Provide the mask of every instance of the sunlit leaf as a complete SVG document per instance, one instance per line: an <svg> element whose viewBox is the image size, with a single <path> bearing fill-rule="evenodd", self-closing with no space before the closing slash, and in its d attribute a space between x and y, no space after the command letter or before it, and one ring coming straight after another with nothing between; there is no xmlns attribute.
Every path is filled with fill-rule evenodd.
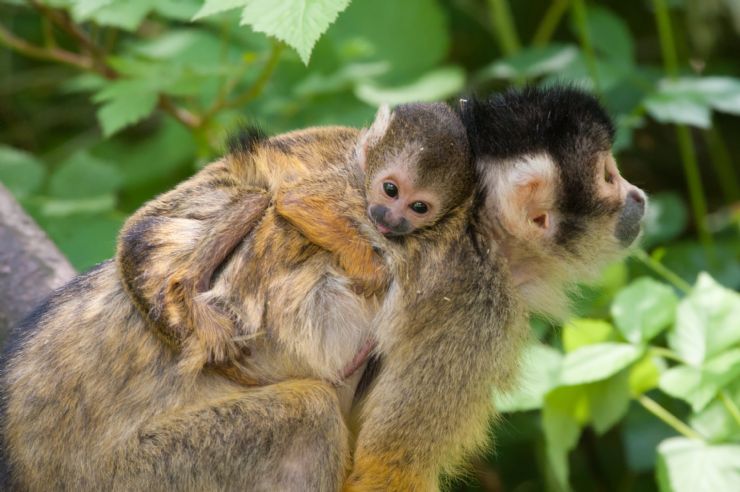
<svg viewBox="0 0 740 492"><path fill-rule="evenodd" d="M89 19L94 12L114 2L114 0L76 0L74 3L74 7L72 11L76 20L83 21Z"/></svg>
<svg viewBox="0 0 740 492"><path fill-rule="evenodd" d="M30 153L4 145L0 145L0 181L6 187L18 198L24 197L38 189L43 180L45 173L45 169L43 163Z"/></svg>
<svg viewBox="0 0 740 492"><path fill-rule="evenodd" d="M193 17L200 7L202 7L200 0L158 0L155 6L155 11L166 18L181 21L187 21L193 18Z"/></svg>
<svg viewBox="0 0 740 492"><path fill-rule="evenodd" d="M658 93L648 97L645 101L645 106L649 114L659 122L664 123L672 123L685 124L695 126L702 128L709 128L711 125L711 113L710 109L704 101L692 99L687 97L668 94Z"/></svg>
<svg viewBox="0 0 740 492"><path fill-rule="evenodd" d="M205 0L205 2L201 8L197 12L194 16L193 20L199 19L219 13L243 7L250 1L248 0Z"/></svg>
<svg viewBox="0 0 740 492"><path fill-rule="evenodd" d="M304 64L308 64L312 50L317 40L336 19L339 14L349 5L350 0L247 0L242 15L242 24L249 25L256 31L275 37L293 47L298 53Z"/></svg>
<svg viewBox="0 0 740 492"><path fill-rule="evenodd" d="M740 332L738 322L740 318L740 294L717 284L707 273L701 273L690 295L681 301L678 308L675 328L668 336L669 345L685 360L692 365L699 366L705 360L719 353L726 348L740 341Z"/></svg>
<svg viewBox="0 0 740 492"><path fill-rule="evenodd" d="M604 342L611 340L614 333L614 329L612 325L606 321L595 319L576 318L570 320L564 325L562 335L563 347L566 352L570 352L587 345L591 345Z"/></svg>
<svg viewBox="0 0 740 492"><path fill-rule="evenodd" d="M658 91L649 96L645 102L645 106L648 111L657 121L664 122L683 123L704 128L708 128L711 124L710 117L712 108L719 111L740 114L740 79L728 77L686 77L675 80L665 79L659 84Z"/></svg>
<svg viewBox="0 0 740 492"><path fill-rule="evenodd" d="M696 367L685 365L678 365L666 371L660 378L659 387L665 392L677 398L681 398L690 404L695 412L701 411L715 396L718 392L740 375L740 348L728 351L708 361L701 367Z"/></svg>
<svg viewBox="0 0 740 492"><path fill-rule="evenodd" d="M582 387L568 387L555 389L545 397L545 404L542 411L542 422L546 444L546 453L549 463L552 468L559 486L565 490L570 489L568 480L569 472L568 453L574 448L577 442L582 424L586 421L588 410L588 404L586 392Z"/></svg>
<svg viewBox="0 0 740 492"><path fill-rule="evenodd" d="M47 217L64 217L85 214L91 214L104 212L108 212L114 210L116 201L115 196L111 194L103 194L88 198L66 199L45 198L41 200L40 207L40 212Z"/></svg>
<svg viewBox="0 0 740 492"><path fill-rule="evenodd" d="M672 288L648 277L643 277L633 282L617 294L611 307L611 313L617 326L624 337L632 343L637 343L649 341L670 325L674 319L678 300Z"/></svg>
<svg viewBox="0 0 740 492"><path fill-rule="evenodd" d="M572 63L576 58L579 52L577 47L573 45L564 45L552 44L547 46L537 47L531 47L520 51L514 55L495 62L484 68L478 73L477 78L483 80L493 78L505 79L528 78L533 78L548 74L557 72Z"/></svg>
<svg viewBox="0 0 740 492"><path fill-rule="evenodd" d="M557 383L562 357L558 351L550 347L537 343L527 347L522 357L522 364L520 380L517 388L512 394L495 394L495 407L502 412L526 411L542 407L545 394L551 390Z"/></svg>
<svg viewBox="0 0 740 492"><path fill-rule="evenodd" d="M435 101L445 99L457 93L463 88L465 80L465 73L460 67L444 67L428 73L408 85L397 87L383 87L370 83L366 83L358 85L355 93L358 98L366 103L378 106L384 103L394 105L416 101Z"/></svg>
<svg viewBox="0 0 740 492"><path fill-rule="evenodd" d="M604 379L620 371L640 357L642 350L632 345L619 343L602 343L593 345L587 345L567 354L564 359L559 381L563 385L573 385L593 382Z"/></svg>
<svg viewBox="0 0 740 492"><path fill-rule="evenodd" d="M152 11L159 0L128 0L124 1L112 1L90 13L90 18L101 25L117 27L124 30L131 31L135 31L140 25L148 13Z"/></svg>
<svg viewBox="0 0 740 492"><path fill-rule="evenodd" d="M657 470L660 490L664 492L708 492L731 491L740 489L740 445L733 444L715 445L707 444L699 440L677 437L664 440L658 447L659 458Z"/></svg>
<svg viewBox="0 0 740 492"><path fill-rule="evenodd" d="M642 359L637 362L630 368L629 377L629 383L631 394L635 396L639 395L658 387L661 374L666 368L666 363L662 359L648 355L645 355Z"/></svg>
<svg viewBox="0 0 740 492"><path fill-rule="evenodd" d="M733 416L728 409L727 405L734 405L740 409L740 380L737 380L723 389L730 402L726 403L718 396L705 408L700 412L691 416L689 422L692 428L693 428L713 442L718 442L730 440L740 441L740 423Z"/></svg>
<svg viewBox="0 0 740 492"><path fill-rule="evenodd" d="M626 371L622 371L607 379L594 383L586 385L586 389L588 396L591 423L598 434L603 434L614 426L625 414L629 405L630 398L629 381L629 373Z"/></svg>

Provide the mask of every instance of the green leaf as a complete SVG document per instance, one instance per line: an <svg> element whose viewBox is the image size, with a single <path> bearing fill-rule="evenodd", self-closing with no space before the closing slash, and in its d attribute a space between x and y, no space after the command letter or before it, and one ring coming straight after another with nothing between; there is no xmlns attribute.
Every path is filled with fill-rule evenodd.
<svg viewBox="0 0 740 492"><path fill-rule="evenodd" d="M703 361L740 341L740 331L737 324L740 319L740 295L718 284L707 273L701 273L690 295L680 302L676 318L676 325L668 338L669 346L691 365L700 366Z"/></svg>
<svg viewBox="0 0 740 492"><path fill-rule="evenodd" d="M740 376L740 347L724 353L708 361L701 367L696 367L685 365L678 365L668 370L660 377L659 388L672 396L683 399L690 404L695 412L701 411L717 394L723 388L733 381L736 377Z"/></svg>
<svg viewBox="0 0 740 492"><path fill-rule="evenodd" d="M657 93L647 97L644 103L648 113L657 121L663 123L670 123L685 124L695 126L702 128L709 128L711 125L711 112L709 108L703 101L680 95L661 93Z"/></svg>
<svg viewBox="0 0 740 492"><path fill-rule="evenodd" d="M194 16L192 20L196 20L223 12L243 7L250 1L248 0L207 0Z"/></svg>
<svg viewBox="0 0 740 492"><path fill-rule="evenodd" d="M663 359L647 354L640 360L634 364L630 370L629 377L629 383L631 394L637 396L658 387L661 374L666 368L666 364Z"/></svg>
<svg viewBox="0 0 740 492"><path fill-rule="evenodd" d="M130 0L122 1L113 1L92 12L90 17L97 23L101 25L115 27L132 32L136 30L150 11L152 11L159 0Z"/></svg>
<svg viewBox="0 0 740 492"><path fill-rule="evenodd" d="M731 440L740 441L740 423L731 415L722 399L718 396L705 408L700 412L691 416L689 422L692 428L713 442L729 441ZM740 407L740 380L737 380L723 389L727 396L736 407Z"/></svg>
<svg viewBox="0 0 740 492"><path fill-rule="evenodd" d="M51 199L45 198L41 200L40 207L40 213L47 217L65 217L82 214L99 213L113 211L117 200L113 194L102 194L90 198L68 199Z"/></svg>
<svg viewBox="0 0 740 492"><path fill-rule="evenodd" d="M192 19L200 7L202 7L199 0L158 0L155 6L155 11L162 16L169 19L186 22Z"/></svg>
<svg viewBox="0 0 740 492"><path fill-rule="evenodd" d="M581 425L585 422L588 412L588 404L586 392L580 387L568 387L566 388L557 388L546 396L542 414L542 423L545 436L547 457L559 486L564 490L570 489L568 479L569 471L568 454L575 446L580 435Z"/></svg>
<svg viewBox="0 0 740 492"><path fill-rule="evenodd" d="M41 224L45 230L62 252L80 272L88 269L95 264L112 257L115 252L116 239L118 232L123 224L123 217L114 216L110 214L77 214L64 217L54 216L46 219L42 217Z"/></svg>
<svg viewBox="0 0 740 492"><path fill-rule="evenodd" d="M448 29L449 18L447 9L442 7L438 0L353 0L351 4L327 33L325 41L333 43L334 48L346 61L363 62L385 62L392 68L382 79L383 85L402 85L437 67L447 59L451 41Z"/></svg>
<svg viewBox="0 0 740 492"><path fill-rule="evenodd" d="M346 9L351 0L247 0L242 15L241 25L249 25L255 30L277 38L292 46L298 53L302 61L307 65L309 61L311 52L316 42L319 38L336 19L339 13Z"/></svg>
<svg viewBox="0 0 740 492"><path fill-rule="evenodd" d="M78 0L74 2L74 6L72 10L75 20L80 21L84 21L90 19L93 13L110 4L115 0Z"/></svg>
<svg viewBox="0 0 740 492"><path fill-rule="evenodd" d="M644 220L644 234L640 241L643 248L648 249L658 244L666 242L677 237L685 230L688 220L688 215L686 206L683 200L679 194L675 192L661 192L650 195L650 205L647 209Z"/></svg>
<svg viewBox="0 0 740 492"><path fill-rule="evenodd" d="M647 277L642 277L633 282L629 286L618 293L611 307L611 313L617 326L624 337L632 343L636 344L649 341L674 322L678 300L672 288Z"/></svg>
<svg viewBox="0 0 740 492"><path fill-rule="evenodd" d="M675 437L663 441L658 448L658 464L657 473L660 490L664 492L711 492L740 490L740 445L710 445L698 440L694 440L681 437Z"/></svg>
<svg viewBox="0 0 740 492"><path fill-rule="evenodd" d="M32 193L38 189L42 182L45 174L45 168L41 161L31 154L5 145L0 145L0 181L18 198L22 198Z"/></svg>
<svg viewBox="0 0 740 492"><path fill-rule="evenodd" d="M364 83L387 72L390 67L386 62L372 62L370 63L354 63L344 66L334 73L327 75L316 72L309 75L306 79L295 85L294 93L298 96L303 97L334 93L353 88L357 84Z"/></svg>
<svg viewBox="0 0 740 492"><path fill-rule="evenodd" d="M535 343L525 349L522 359L521 377L516 390L510 394L496 394L494 399L496 408L502 412L508 412L523 411L541 408L544 401L544 395L554 388L557 383L562 357L559 351L541 344Z"/></svg>
<svg viewBox="0 0 740 492"><path fill-rule="evenodd" d="M83 151L76 154L65 161L55 170L50 179L50 191L53 196L60 198L69 198L73 199L103 195L115 192L119 189L123 181L123 176L118 168Z"/></svg>
<svg viewBox="0 0 740 492"><path fill-rule="evenodd" d="M495 62L484 68L477 74L476 79L480 80L493 79L504 79L535 78L546 74L555 73L572 63L577 58L579 51L575 45L564 45L552 44L547 46L526 48L513 55Z"/></svg>
<svg viewBox="0 0 740 492"><path fill-rule="evenodd" d="M104 135L108 137L125 127L135 123L149 116L155 109L158 99L158 94L149 81L143 80L119 80L111 83L95 95L95 101L104 103L96 113L103 128Z"/></svg>
<svg viewBox="0 0 740 492"><path fill-rule="evenodd" d="M674 242L667 246L662 261L664 265L689 283L694 284L701 272L707 272L721 284L740 291L740 263L738 259L740 255L740 243L733 236L727 238L717 237L714 246L714 251L711 259L702 245L695 241L688 241Z"/></svg>
<svg viewBox="0 0 740 492"><path fill-rule="evenodd" d="M640 405L631 405L627 414L620 425L624 456L629 470L639 473L654 473L657 456L657 446L665 439L676 436L676 431ZM648 489L654 490L654 487Z"/></svg>
<svg viewBox="0 0 740 492"><path fill-rule="evenodd" d="M622 371L607 379L594 383L585 386L588 397L591 423L598 434L602 434L610 429L626 414L629 404L630 399L629 376L628 371Z"/></svg>
<svg viewBox="0 0 740 492"><path fill-rule="evenodd" d="M740 79L728 77L686 77L675 80L664 80L659 84L658 91L648 97L645 102L646 109L657 121L666 122L683 123L706 128L710 126L710 117L711 109L740 115Z"/></svg>
<svg viewBox="0 0 740 492"><path fill-rule="evenodd" d="M603 320L579 318L576 318L569 321L564 325L562 337L563 347L566 352L571 352L584 346L605 342L611 340L615 330L611 324Z"/></svg>
<svg viewBox="0 0 740 492"><path fill-rule="evenodd" d="M605 58L618 63L629 65L634 64L634 47L633 38L625 22L618 16L604 7L594 5L588 7L587 23L594 49Z"/></svg>
<svg viewBox="0 0 740 492"><path fill-rule="evenodd" d="M357 98L369 104L378 106L382 104L396 105L408 102L419 101L425 102L445 99L457 93L463 88L465 81L465 72L459 67L450 66L437 69L424 75L417 80L405 86L388 88L369 83L362 83L357 86L355 93Z"/></svg>
<svg viewBox="0 0 740 492"><path fill-rule="evenodd" d="M574 385L599 381L615 374L626 367L640 357L642 350L632 345L619 343L603 343L585 346L567 354L564 360L560 376L560 385Z"/></svg>

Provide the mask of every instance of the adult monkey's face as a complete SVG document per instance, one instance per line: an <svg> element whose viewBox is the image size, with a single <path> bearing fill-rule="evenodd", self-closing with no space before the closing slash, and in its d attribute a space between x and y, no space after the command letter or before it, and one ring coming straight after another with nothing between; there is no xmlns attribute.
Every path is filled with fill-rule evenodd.
<svg viewBox="0 0 740 492"><path fill-rule="evenodd" d="M594 278L602 266L624 255L639 235L647 201L645 193L621 176L611 151L614 131L611 119L593 96L569 87L543 89L529 88L495 95L485 101L463 101L461 110L476 159L482 193L481 220L495 237L509 263L513 278L532 310L556 316L562 315L567 304L563 295L569 284Z"/></svg>

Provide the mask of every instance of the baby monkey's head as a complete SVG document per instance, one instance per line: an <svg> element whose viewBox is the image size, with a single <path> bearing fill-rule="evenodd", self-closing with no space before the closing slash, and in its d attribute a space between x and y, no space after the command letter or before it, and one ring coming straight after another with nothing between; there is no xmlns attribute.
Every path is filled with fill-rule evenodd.
<svg viewBox="0 0 740 492"><path fill-rule="evenodd" d="M391 112L386 105L380 108L371 127L362 134L358 150L360 163L365 173L365 188L368 214L380 232L387 236L403 236L416 230L432 226L450 211L464 202L473 193L474 173L465 129L458 115L444 103L417 104L400 105Z"/></svg>

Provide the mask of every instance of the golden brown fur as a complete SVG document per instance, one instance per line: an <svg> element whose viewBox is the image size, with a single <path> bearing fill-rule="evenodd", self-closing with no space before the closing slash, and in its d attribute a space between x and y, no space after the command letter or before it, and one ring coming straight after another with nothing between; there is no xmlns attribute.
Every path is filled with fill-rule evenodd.
<svg viewBox="0 0 740 492"><path fill-rule="evenodd" d="M201 490L335 490L342 485L349 462L348 439L336 390L317 379L329 367L334 377L360 341L341 331L336 339L314 338L315 344L305 344L326 326L373 326L383 364L363 403L360 431L345 490L437 490L440 472L452 472L485 442L492 387L505 388L513 384L519 350L527 335L525 306L531 310L530 295L558 300L545 306L559 308L563 289L594 265L621 255L629 228L639 214L625 214L626 203L638 203L626 185L601 193L599 186L604 131L563 131L580 145L576 170L561 165L559 150L568 147L568 139L541 149L548 159L533 163L530 175L521 174L523 153L506 156L476 143L480 200L463 202L432 228L404 238L404 242L381 242L391 282L379 308L355 293L353 284L335 262L338 255L310 243L303 248L291 248L301 241L270 203L265 211L258 198L276 192L270 186L297 170L324 166L354 149L358 134L350 130L310 130L280 137L245 154L257 156L243 182L269 192L220 186L221 162L160 200L166 207L137 215L140 252L157 265L154 271L122 264L122 270L144 294L133 306L111 262L62 289L35 317L6 364L3 387L6 406L2 429L15 483L22 489ZM243 192L255 200L251 213L265 215L232 249L204 244L217 226L224 206ZM240 372L265 386L245 388L213 369L236 354ZM279 338L281 331L303 313L328 315L320 327L303 322L285 339ZM227 255L225 266L212 273L213 259L187 264L198 248ZM583 191L582 210L562 206L565 183ZM251 255L284 255L287 267L258 265ZM524 130L539 128L536 111L518 111ZM274 278L267 296L254 286L259 274ZM500 127L479 129L474 141L484 136L497 143ZM277 327L278 345L262 336L261 326ZM505 129L509 120L498 121L497 110L482 114ZM160 308L168 295L175 295L173 312ZM274 246L274 231L284 228L285 241ZM202 325L200 306L217 319ZM175 350L158 339L157 330L171 340ZM158 330L151 329L141 311L157 323ZM279 307L267 302L274 296L285 301ZM224 336L231 325L238 328L237 336ZM150 252L160 246L167 253L159 257ZM335 187L339 201L346 188ZM576 224L585 232L570 235ZM574 172L583 182L570 183ZM559 105L544 112L557 115Z"/></svg>

